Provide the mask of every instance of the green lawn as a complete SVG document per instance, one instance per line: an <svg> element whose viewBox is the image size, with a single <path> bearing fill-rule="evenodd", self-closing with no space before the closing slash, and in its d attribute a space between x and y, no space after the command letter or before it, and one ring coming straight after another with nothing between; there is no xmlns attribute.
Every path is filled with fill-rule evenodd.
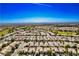
<svg viewBox="0 0 79 59"><path fill-rule="evenodd" d="M58 34L61 35L69 36L73 36L76 35L76 32L70 32L58 31Z"/></svg>
<svg viewBox="0 0 79 59"><path fill-rule="evenodd" d="M18 28L17 29L29 30L34 29L31 27L20 27Z"/></svg>
<svg viewBox="0 0 79 59"><path fill-rule="evenodd" d="M1 37L11 32L11 29L9 28L5 29L4 29L0 31L0 37Z"/></svg>
<svg viewBox="0 0 79 59"><path fill-rule="evenodd" d="M55 33L55 34L67 36L72 36L76 35L76 32L72 32L66 31L68 32L56 30L52 30L51 32Z"/></svg>

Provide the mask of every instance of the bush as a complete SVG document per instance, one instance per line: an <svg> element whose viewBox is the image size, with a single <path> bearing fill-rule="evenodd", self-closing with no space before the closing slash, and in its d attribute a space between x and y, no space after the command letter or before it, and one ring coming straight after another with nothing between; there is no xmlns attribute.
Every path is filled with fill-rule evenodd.
<svg viewBox="0 0 79 59"><path fill-rule="evenodd" d="M51 56L52 55L52 51L50 50L48 50L47 53L48 56Z"/></svg>
<svg viewBox="0 0 79 59"><path fill-rule="evenodd" d="M0 38L0 40L3 40L3 38Z"/></svg>
<svg viewBox="0 0 79 59"><path fill-rule="evenodd" d="M11 52L8 52L4 55L6 56L10 56L11 54Z"/></svg>
<svg viewBox="0 0 79 59"><path fill-rule="evenodd" d="M7 44L3 44L2 47L3 48L7 46Z"/></svg>
<svg viewBox="0 0 79 59"><path fill-rule="evenodd" d="M79 35L79 29L76 33L76 35Z"/></svg>
<svg viewBox="0 0 79 59"><path fill-rule="evenodd" d="M65 48L70 48L70 45L66 45Z"/></svg>
<svg viewBox="0 0 79 59"><path fill-rule="evenodd" d="M53 53L53 56L56 56L56 53Z"/></svg>
<svg viewBox="0 0 79 59"><path fill-rule="evenodd" d="M73 48L77 48L77 46L75 45L73 46L71 47Z"/></svg>
<svg viewBox="0 0 79 59"><path fill-rule="evenodd" d="M23 55L25 53L23 51L19 51L18 53L19 55Z"/></svg>
<svg viewBox="0 0 79 59"><path fill-rule="evenodd" d="M16 49L18 48L19 44L17 44L15 45Z"/></svg>
<svg viewBox="0 0 79 59"><path fill-rule="evenodd" d="M12 37L11 42L14 42L14 39Z"/></svg>

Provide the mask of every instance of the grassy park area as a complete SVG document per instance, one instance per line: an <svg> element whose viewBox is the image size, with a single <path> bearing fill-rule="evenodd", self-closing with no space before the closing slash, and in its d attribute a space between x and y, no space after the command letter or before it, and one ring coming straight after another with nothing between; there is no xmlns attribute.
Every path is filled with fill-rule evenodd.
<svg viewBox="0 0 79 59"><path fill-rule="evenodd" d="M77 34L76 32L70 31L63 31L55 30L50 31L58 35L70 36L73 36Z"/></svg>
<svg viewBox="0 0 79 59"><path fill-rule="evenodd" d="M66 32L62 31L64 32L58 31L58 34L61 35L72 36L76 35L76 32Z"/></svg>
<svg viewBox="0 0 79 59"><path fill-rule="evenodd" d="M17 29L29 30L33 29L33 27L29 26L25 27L18 27Z"/></svg>
<svg viewBox="0 0 79 59"><path fill-rule="evenodd" d="M10 28L4 28L6 29L2 29L0 32L0 37L1 37L7 34L12 32L13 30Z"/></svg>

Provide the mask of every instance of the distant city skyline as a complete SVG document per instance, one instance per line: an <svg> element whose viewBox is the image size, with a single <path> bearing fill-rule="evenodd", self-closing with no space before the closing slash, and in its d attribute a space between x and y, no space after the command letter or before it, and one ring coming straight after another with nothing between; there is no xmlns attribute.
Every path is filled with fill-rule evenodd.
<svg viewBox="0 0 79 59"><path fill-rule="evenodd" d="M79 4L77 3L0 3L0 23L42 23L45 22L43 23L47 22L45 23L59 22L79 22Z"/></svg>

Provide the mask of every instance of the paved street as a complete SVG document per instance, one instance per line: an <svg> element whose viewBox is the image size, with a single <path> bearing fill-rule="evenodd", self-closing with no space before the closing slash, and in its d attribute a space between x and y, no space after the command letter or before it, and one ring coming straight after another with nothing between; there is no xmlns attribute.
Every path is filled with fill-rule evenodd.
<svg viewBox="0 0 79 59"><path fill-rule="evenodd" d="M27 31L21 30L17 31L10 35L10 34L4 38L2 38L4 39L0 41L1 42L3 43L0 43L0 47L2 47L3 44L4 46L4 42L6 46L3 47L0 51L0 55L7 55L9 52L11 56L26 55L28 56L33 55L31 56L37 55L35 56L42 55L42 56L49 55L67 55L65 52L71 53L71 51L73 55L78 55L79 51L79 43L76 43L79 42L79 37L78 36L74 37L59 36L54 34L54 33L46 31L42 29L40 30L39 28L37 29ZM13 48L14 48L13 52L11 52ZM16 45L18 45L17 47L16 49ZM8 43L9 41L11 43ZM68 48L65 47L68 46ZM76 48L73 47L76 46ZM77 42L75 42L76 40ZM6 41L7 43L5 43ZM10 47L7 47L8 46Z"/></svg>

